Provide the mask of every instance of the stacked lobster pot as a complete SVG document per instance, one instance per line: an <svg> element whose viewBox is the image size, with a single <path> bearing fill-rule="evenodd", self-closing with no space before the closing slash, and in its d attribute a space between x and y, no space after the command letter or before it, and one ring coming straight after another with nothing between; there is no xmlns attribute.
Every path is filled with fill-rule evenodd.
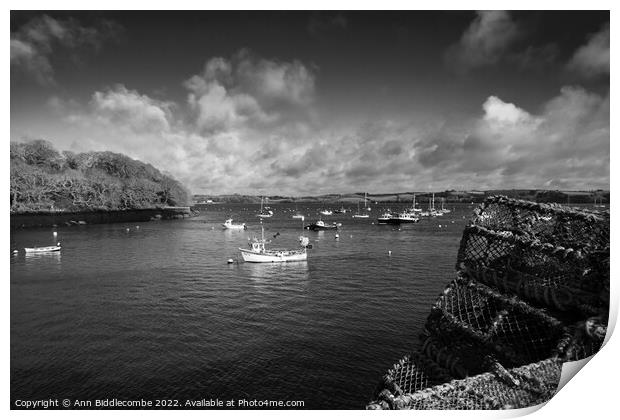
<svg viewBox="0 0 620 420"><path fill-rule="evenodd" d="M367 408L462 409L493 409L526 407L548 401L557 389L563 362L582 359L593 355L601 346L605 337L609 307L609 214L498 197L489 197L476 211L473 220L464 231L458 255L455 278L438 298L427 319L420 349L393 366L375 392L375 399Z"/></svg>

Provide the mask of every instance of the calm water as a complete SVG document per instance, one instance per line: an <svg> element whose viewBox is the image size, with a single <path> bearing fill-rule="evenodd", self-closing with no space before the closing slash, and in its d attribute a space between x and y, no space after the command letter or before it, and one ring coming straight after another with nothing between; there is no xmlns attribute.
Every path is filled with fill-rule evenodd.
<svg viewBox="0 0 620 420"><path fill-rule="evenodd" d="M337 241L333 231L307 233L313 246L306 262L282 264L227 264L228 258L241 259L237 247L246 245L248 236L260 231L256 205L212 205L197 218L136 224L119 224L64 227L12 232L11 247L21 251L11 259L11 399L175 398L179 400L208 398L233 399L304 400L306 409L363 409L382 375L394 362L415 347L431 304L454 274L454 265L462 231L472 206L457 206L451 214L400 227L372 225L382 208L374 206L370 219L352 219L350 214L323 217L327 221L343 222ZM272 238L274 247L296 246L303 222L291 218L295 205L272 205L275 216L265 221L265 235ZM54 244L54 229L63 245L62 254L25 257L23 247ZM229 216L249 225L249 231L223 231L220 224ZM318 207L300 203L297 209L306 214L306 223L317 220Z"/></svg>

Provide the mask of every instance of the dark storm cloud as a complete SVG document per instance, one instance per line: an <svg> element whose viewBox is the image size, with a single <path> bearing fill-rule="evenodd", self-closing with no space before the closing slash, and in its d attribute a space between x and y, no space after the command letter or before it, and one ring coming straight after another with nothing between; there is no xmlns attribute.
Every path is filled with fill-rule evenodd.
<svg viewBox="0 0 620 420"><path fill-rule="evenodd" d="M58 50L74 50L85 48L97 50L105 40L116 36L122 29L116 24L107 20L99 21L96 27L83 26L75 19L58 20L46 15L32 19L21 27L15 32L11 34L11 65L16 67L31 75L41 84L50 84L54 82L54 70L52 64L54 57Z"/></svg>

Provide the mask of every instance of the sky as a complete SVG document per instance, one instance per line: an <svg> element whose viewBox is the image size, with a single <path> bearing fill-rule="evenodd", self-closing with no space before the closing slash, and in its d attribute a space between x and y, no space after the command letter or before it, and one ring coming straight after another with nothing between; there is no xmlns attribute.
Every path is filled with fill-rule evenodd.
<svg viewBox="0 0 620 420"><path fill-rule="evenodd" d="M77 152L111 150L151 164L179 180L194 194L316 195L329 193L423 191L526 188L547 189L609 189L610 137L610 34L609 11L482 11L285 12L271 11L61 12L11 11L11 50L10 141L48 140L59 149Z"/></svg>

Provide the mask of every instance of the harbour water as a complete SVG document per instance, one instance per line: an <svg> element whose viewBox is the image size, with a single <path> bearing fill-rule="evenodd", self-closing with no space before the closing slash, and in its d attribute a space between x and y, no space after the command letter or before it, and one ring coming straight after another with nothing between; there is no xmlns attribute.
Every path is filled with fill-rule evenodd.
<svg viewBox="0 0 620 420"><path fill-rule="evenodd" d="M392 364L415 347L432 303L454 274L454 265L462 231L472 212L472 205L448 205L452 212L436 218L423 218L419 224L396 226L376 225L376 218L384 209L375 204L370 219L353 219L350 213L323 217L326 222L342 222L337 240L334 231L304 231L313 246L305 263L253 264L243 263L237 247L247 245L248 237L260 233L257 204L213 204L195 218L134 224L128 223L20 230L11 233L11 248L20 251L11 257L11 399L64 399L178 399L183 405L187 399L301 400L307 409L363 409L379 380ZM273 247L296 247L303 222L291 216L297 212L293 204L274 204L274 217L264 220L265 234ZM60 254L25 256L23 247L54 244L57 239L63 246ZM305 224L318 220L319 205L299 204L296 209L306 215ZM223 230L221 224L229 217L250 227L245 231Z"/></svg>

